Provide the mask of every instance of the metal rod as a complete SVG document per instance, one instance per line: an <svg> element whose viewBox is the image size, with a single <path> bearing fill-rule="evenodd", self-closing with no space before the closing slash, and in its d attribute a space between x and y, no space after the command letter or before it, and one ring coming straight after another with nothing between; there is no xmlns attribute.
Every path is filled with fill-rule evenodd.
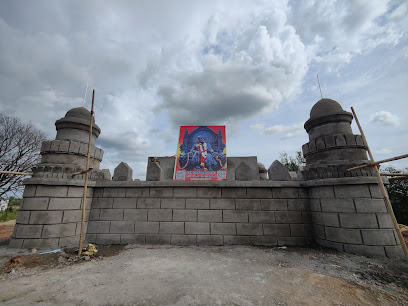
<svg viewBox="0 0 408 306"><path fill-rule="evenodd" d="M80 256L82 252L82 248L84 229L85 216L86 200L87 191L88 177L89 171L86 171L85 174L84 191L83 195L82 208L82 213L81 228L79 244L78 255ZM89 167L90 161L90 153L92 137L93 120L94 114L93 110L94 108L94 100L95 90L93 90L92 99L91 112L90 121L89 138L88 147L87 158L86 169L88 170L91 168Z"/></svg>
<svg viewBox="0 0 408 306"><path fill-rule="evenodd" d="M26 176L33 175L33 173L18 172L10 171L0 171L0 174L9 174L18 175L22 175Z"/></svg>
<svg viewBox="0 0 408 306"><path fill-rule="evenodd" d="M401 159L406 158L408 157L408 154L404 154L404 155L397 156L392 158L382 160L374 162L369 162L365 164L361 165L352 168L346 169L349 171L350 171L366 167L371 166L378 165L382 163L392 161Z"/></svg>
<svg viewBox="0 0 408 306"><path fill-rule="evenodd" d="M385 201L388 212L390 215L399 239L401 247L405 256L405 257L408 262L408 251L404 239L402 235L395 217L389 197L382 180L380 174L379 170L377 166L378 162L375 162L361 126L359 122L353 107L351 109L362 137L368 153L370 157L371 163L374 165L373 168L378 181L379 186Z"/></svg>
<svg viewBox="0 0 408 306"><path fill-rule="evenodd" d="M317 78L320 92L321 94L321 98L323 99L321 87L319 77L317 73Z"/></svg>

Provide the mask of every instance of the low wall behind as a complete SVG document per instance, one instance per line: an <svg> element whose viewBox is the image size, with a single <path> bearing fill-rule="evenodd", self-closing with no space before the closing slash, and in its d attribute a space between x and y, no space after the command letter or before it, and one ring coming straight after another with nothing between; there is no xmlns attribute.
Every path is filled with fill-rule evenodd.
<svg viewBox="0 0 408 306"><path fill-rule="evenodd" d="M90 242L101 244L119 244L136 243L141 244L206 245L225 245L238 244L267 245L275 246L280 245L303 245L311 243L313 238L310 209L307 190L302 187L226 187L196 187L192 186L134 187L122 187L118 183L114 188L108 183L103 183L104 187L94 187L92 206L89 217L88 229L86 238Z"/></svg>

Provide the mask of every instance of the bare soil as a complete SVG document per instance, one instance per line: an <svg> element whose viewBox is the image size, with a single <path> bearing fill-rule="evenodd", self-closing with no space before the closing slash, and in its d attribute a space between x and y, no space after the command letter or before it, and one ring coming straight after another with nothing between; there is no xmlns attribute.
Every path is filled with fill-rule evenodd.
<svg viewBox="0 0 408 306"><path fill-rule="evenodd" d="M128 246L97 247L100 255L92 258L77 257L72 249L53 254L31 254L29 250L19 251L0 246L0 263L4 269L0 277L0 304L15 305L37 303L47 305L51 304L80 305L86 304L97 305L408 305L408 263L401 260L383 259L352 255L324 249L292 248L283 249L245 246L218 247ZM19 260L10 260L17 255Z"/></svg>

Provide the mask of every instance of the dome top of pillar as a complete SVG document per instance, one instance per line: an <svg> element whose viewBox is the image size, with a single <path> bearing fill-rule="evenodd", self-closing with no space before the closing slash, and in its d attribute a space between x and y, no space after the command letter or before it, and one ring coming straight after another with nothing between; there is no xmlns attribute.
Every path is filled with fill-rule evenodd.
<svg viewBox="0 0 408 306"><path fill-rule="evenodd" d="M64 118L78 118L87 120L88 124L90 119L91 114L86 108L82 107L78 107L76 108L70 109L66 114ZM95 119L93 117L93 123L95 123Z"/></svg>
<svg viewBox="0 0 408 306"><path fill-rule="evenodd" d="M69 130L81 130L85 132L89 132L90 122L91 113L87 109L83 107L76 107L78 108L73 108L68 111L64 117L56 121L55 123L57 131L57 137L60 130L68 129ZM93 122L92 133L95 137L98 137L101 131L99 127L95 123L95 118L93 118ZM64 134L64 140L66 137Z"/></svg>
<svg viewBox="0 0 408 306"><path fill-rule="evenodd" d="M326 98L322 98L324 99L319 100L312 108L310 112L310 117L313 117L321 115L325 115L335 113L341 113L344 111L341 106L337 101L330 99Z"/></svg>

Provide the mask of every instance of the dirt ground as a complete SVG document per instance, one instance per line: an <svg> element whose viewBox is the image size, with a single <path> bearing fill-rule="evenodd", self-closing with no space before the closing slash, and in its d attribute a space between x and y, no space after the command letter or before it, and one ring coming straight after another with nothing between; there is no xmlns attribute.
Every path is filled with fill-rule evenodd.
<svg viewBox="0 0 408 306"><path fill-rule="evenodd" d="M84 304L97 305L408 305L408 264L404 261L362 257L324 249L290 248L285 249L239 246L217 247L134 246L136 245L101 247L99 257L85 259L76 256L71 249L54 254L31 254L29 250L19 251L0 246L0 264L3 268L0 277L0 303L6 305L16 305L38 303L45 305L53 304L76 305Z"/></svg>
<svg viewBox="0 0 408 306"><path fill-rule="evenodd" d="M13 232L14 227L16 222L16 220L11 220L9 221L0 223L0 241L10 238Z"/></svg>

